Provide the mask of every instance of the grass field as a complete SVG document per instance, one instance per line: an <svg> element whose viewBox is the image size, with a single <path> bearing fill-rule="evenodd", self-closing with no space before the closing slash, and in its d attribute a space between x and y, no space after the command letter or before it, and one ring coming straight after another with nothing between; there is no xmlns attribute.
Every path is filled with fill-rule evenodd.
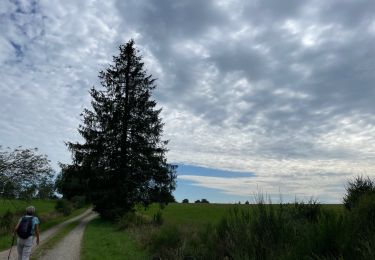
<svg viewBox="0 0 375 260"><path fill-rule="evenodd" d="M241 209L250 208L250 209L255 205L249 204L216 204L194 203L185 204L183 203L171 203L163 209L162 212L163 217L166 223L174 224L203 225L208 223L215 224L219 222L223 216L227 213L229 209L236 207ZM159 204L152 204L149 208L145 209L141 208L138 208L137 211L150 217L157 213L160 209ZM344 210L344 206L341 204L323 204L322 208L334 211L341 214ZM278 203L273 206L278 206Z"/></svg>
<svg viewBox="0 0 375 260"><path fill-rule="evenodd" d="M175 224L194 225L198 226L207 224L208 223L217 223L230 208L236 206L229 204L207 204L201 203L193 204L171 203L161 211L165 222L169 224ZM138 212L145 215L151 217L158 212L160 208L158 204L152 204L148 209L138 208ZM249 207L249 205L237 205L240 207Z"/></svg>
<svg viewBox="0 0 375 260"><path fill-rule="evenodd" d="M110 259L150 259L149 255L153 255L155 251L160 252L163 247L167 250L169 250L168 246L174 243L181 245L181 238L190 236L195 236L201 231L205 231L208 225L218 225L231 209L237 208L252 211L255 205L235 204L203 204L205 203L193 204L172 203L161 210L158 204L152 204L149 208L145 209L140 207L136 209L138 213L145 216L152 221L153 217L158 211L162 212L163 225L159 226L155 226L151 224L142 227L126 229L120 232L117 225L97 219L89 224L84 236L83 250L82 259L101 259L109 256ZM343 205L322 205L322 208L340 214L344 211ZM180 259L178 255L168 255L169 252L164 253L167 259ZM279 205L272 205L271 207L276 207ZM151 248L156 246L160 248Z"/></svg>
<svg viewBox="0 0 375 260"><path fill-rule="evenodd" d="M17 200L8 200L0 199L0 215L4 214L7 210L9 210L13 212L17 212L19 211L24 212L27 206L32 205L36 208L37 214L41 214L51 212L53 211L55 206L56 202L52 200L32 200L29 202Z"/></svg>

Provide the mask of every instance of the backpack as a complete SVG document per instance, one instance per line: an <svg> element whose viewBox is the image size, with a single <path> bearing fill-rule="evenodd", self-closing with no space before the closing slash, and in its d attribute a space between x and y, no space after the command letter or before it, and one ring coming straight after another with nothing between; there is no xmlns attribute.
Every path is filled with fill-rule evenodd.
<svg viewBox="0 0 375 260"><path fill-rule="evenodd" d="M21 220L18 227L17 232L18 236L23 239L26 239L32 235L31 233L32 229L32 223L33 217L27 217L23 216Z"/></svg>

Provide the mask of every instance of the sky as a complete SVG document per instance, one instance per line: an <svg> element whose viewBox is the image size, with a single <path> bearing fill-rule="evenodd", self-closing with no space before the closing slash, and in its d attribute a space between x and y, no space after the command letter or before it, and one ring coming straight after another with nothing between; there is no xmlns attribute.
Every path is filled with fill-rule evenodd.
<svg viewBox="0 0 375 260"><path fill-rule="evenodd" d="M131 0L125 1L63 0L0 0L0 145L5 146L38 147L40 152L46 154L55 170L59 171L58 162L69 163L71 159L64 142L82 140L77 131L83 109L90 106L89 89L93 86L99 87L98 72L108 67L121 44L133 38L142 55L147 71L157 78L157 87L153 96L163 110L161 115L165 123L164 138L169 140L168 162L179 165L176 195L177 200L206 198L213 202L230 202L251 200L259 193L267 194L272 200L290 201L312 197L324 203L341 203L347 181L358 175L375 177L375 2L370 0L291 1L267 0L188 0Z"/></svg>

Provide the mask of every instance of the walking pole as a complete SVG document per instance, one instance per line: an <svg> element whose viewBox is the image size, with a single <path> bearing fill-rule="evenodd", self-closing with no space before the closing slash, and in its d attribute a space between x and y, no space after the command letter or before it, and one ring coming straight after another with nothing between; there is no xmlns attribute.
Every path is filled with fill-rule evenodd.
<svg viewBox="0 0 375 260"><path fill-rule="evenodd" d="M10 259L11 251L14 244L15 236L15 235L14 233L12 240L12 242L8 257L8 260Z"/></svg>

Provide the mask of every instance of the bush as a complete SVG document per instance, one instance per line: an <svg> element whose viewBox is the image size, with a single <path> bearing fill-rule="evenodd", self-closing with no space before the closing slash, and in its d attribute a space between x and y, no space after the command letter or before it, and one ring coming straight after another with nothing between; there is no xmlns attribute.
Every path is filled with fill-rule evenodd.
<svg viewBox="0 0 375 260"><path fill-rule="evenodd" d="M180 230L174 225L168 225L162 227L159 231L152 234L150 244L152 252L156 252L156 254L162 256L167 259L174 259L178 258L179 253L177 249L181 246L182 241L181 234Z"/></svg>
<svg viewBox="0 0 375 260"><path fill-rule="evenodd" d="M56 202L56 204L55 209L59 212L63 214L65 216L67 216L71 214L73 206L72 205L70 202L64 199L61 199Z"/></svg>
<svg viewBox="0 0 375 260"><path fill-rule="evenodd" d="M189 200L188 199L184 199L183 198L182 203L189 203Z"/></svg>
<svg viewBox="0 0 375 260"><path fill-rule="evenodd" d="M361 196L358 200L355 206L348 212L347 231L347 236L344 256L348 259L374 259L375 253L375 193L369 193Z"/></svg>
<svg viewBox="0 0 375 260"><path fill-rule="evenodd" d="M12 230L16 223L15 222L15 216L11 211L7 210L0 219L0 234L3 234L8 233Z"/></svg>
<svg viewBox="0 0 375 260"><path fill-rule="evenodd" d="M121 217L117 219L117 225L119 230L122 230L133 227L138 227L144 225L150 224L151 221L146 218L146 217L136 213L133 211L131 211L125 214Z"/></svg>
<svg viewBox="0 0 375 260"><path fill-rule="evenodd" d="M358 201L362 195L370 193L375 193L375 184L369 177L365 178L361 176L357 176L353 181L349 181L346 189L346 193L343 199L344 204L347 209L350 210L354 207L355 207Z"/></svg>
<svg viewBox="0 0 375 260"><path fill-rule="evenodd" d="M73 207L77 209L83 208L86 204L86 200L85 196L75 196L71 198L71 202L73 203Z"/></svg>
<svg viewBox="0 0 375 260"><path fill-rule="evenodd" d="M321 210L321 204L319 204L316 200L310 199L307 203L303 202L297 202L297 200L294 204L294 206L292 209L293 213L293 217L296 219L310 221L308 222L313 222L317 221L318 217L320 216Z"/></svg>

